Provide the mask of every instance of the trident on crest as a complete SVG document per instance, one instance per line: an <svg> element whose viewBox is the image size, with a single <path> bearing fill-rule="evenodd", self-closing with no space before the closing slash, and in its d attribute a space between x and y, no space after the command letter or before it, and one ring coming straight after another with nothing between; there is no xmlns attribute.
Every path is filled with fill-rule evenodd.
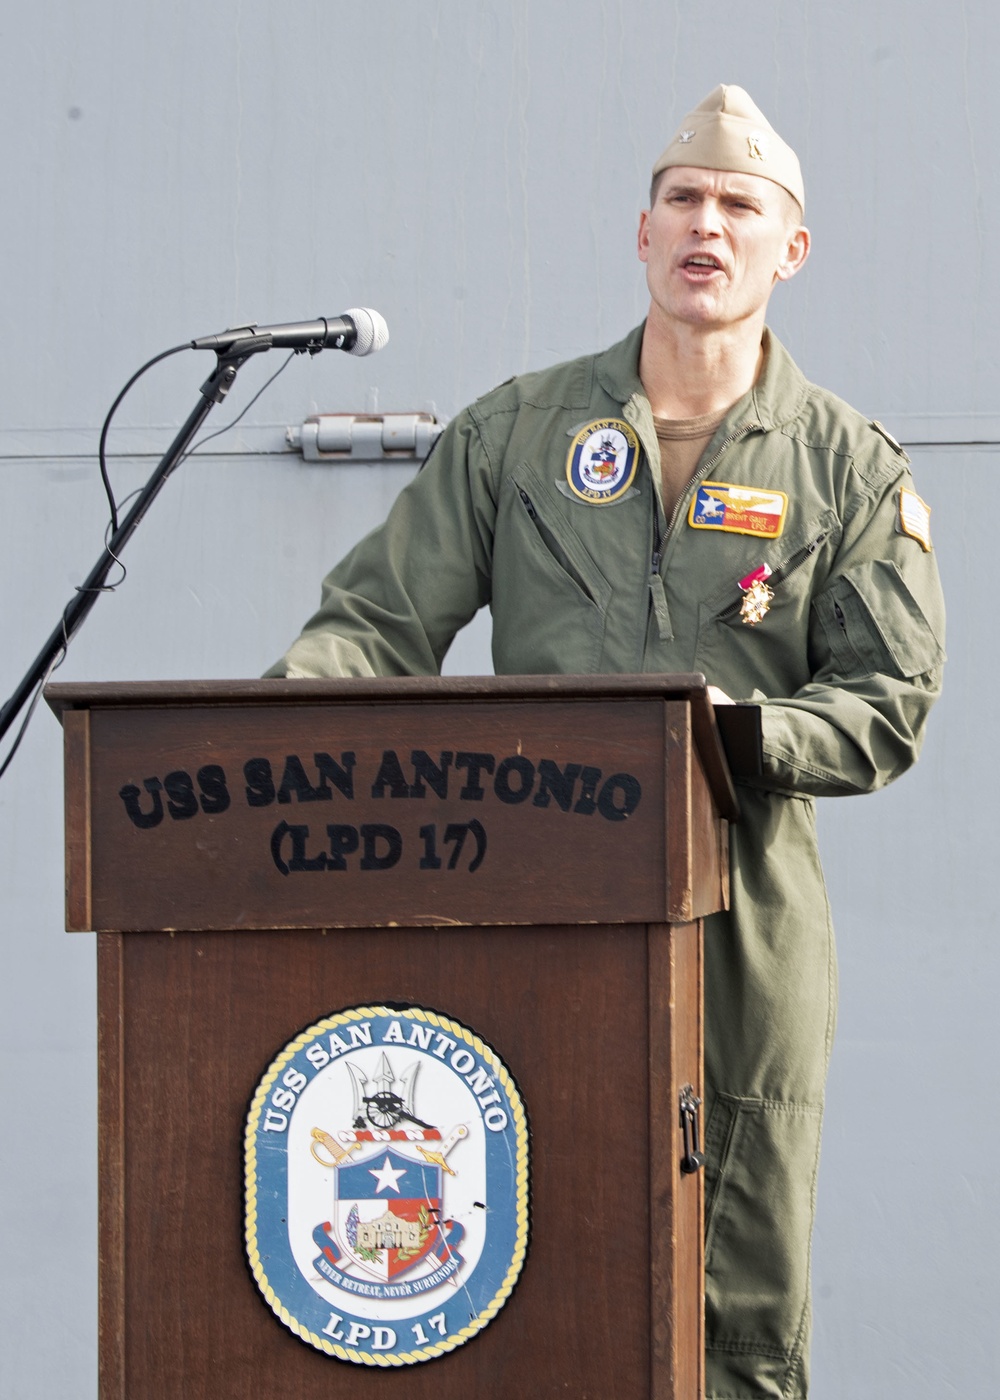
<svg viewBox="0 0 1000 1400"><path fill-rule="evenodd" d="M433 1126L415 1117L413 1110L414 1082L420 1065L416 1060L397 1080L386 1055L383 1051L374 1075L369 1080L358 1066L349 1061L346 1066L351 1075L354 1092L354 1106L353 1125L355 1129L363 1129L367 1121L373 1128L391 1129L404 1120L426 1130L431 1130Z"/></svg>

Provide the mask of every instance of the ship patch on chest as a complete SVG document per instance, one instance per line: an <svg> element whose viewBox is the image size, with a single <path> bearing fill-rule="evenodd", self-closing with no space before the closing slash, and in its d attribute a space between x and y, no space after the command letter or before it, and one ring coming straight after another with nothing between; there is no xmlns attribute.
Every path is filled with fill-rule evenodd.
<svg viewBox="0 0 1000 1400"><path fill-rule="evenodd" d="M625 420L609 418L591 421L583 426L572 440L566 464L566 482L574 496L591 504L600 505L616 502L630 489L636 474L639 458L639 442L631 426Z"/></svg>

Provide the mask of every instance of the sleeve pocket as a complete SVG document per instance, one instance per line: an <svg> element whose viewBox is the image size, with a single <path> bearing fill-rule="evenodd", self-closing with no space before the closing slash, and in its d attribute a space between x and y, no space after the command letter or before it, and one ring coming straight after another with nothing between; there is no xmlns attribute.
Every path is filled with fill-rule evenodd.
<svg viewBox="0 0 1000 1400"><path fill-rule="evenodd" d="M944 661L945 653L932 627L894 562L887 560L876 560L857 565L835 579L829 588L815 599L813 606L827 640L837 671L845 675L880 673L906 680L926 673Z"/></svg>

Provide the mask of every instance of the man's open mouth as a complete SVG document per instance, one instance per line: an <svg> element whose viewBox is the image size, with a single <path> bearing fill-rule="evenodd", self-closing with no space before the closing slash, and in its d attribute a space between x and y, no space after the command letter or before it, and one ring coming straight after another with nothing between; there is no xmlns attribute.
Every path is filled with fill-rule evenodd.
<svg viewBox="0 0 1000 1400"><path fill-rule="evenodd" d="M685 269L713 271L722 270L721 262L711 254L695 254L684 260L682 265Z"/></svg>

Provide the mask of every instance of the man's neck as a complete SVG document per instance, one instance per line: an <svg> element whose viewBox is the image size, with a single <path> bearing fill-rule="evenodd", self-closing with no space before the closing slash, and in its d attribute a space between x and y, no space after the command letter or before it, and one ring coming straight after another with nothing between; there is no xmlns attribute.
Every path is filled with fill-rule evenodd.
<svg viewBox="0 0 1000 1400"><path fill-rule="evenodd" d="M755 383L763 363L762 326L754 324L717 330L699 327L658 324L653 307L644 332L638 372L655 417L671 419L684 419L724 412L746 394Z"/></svg>

